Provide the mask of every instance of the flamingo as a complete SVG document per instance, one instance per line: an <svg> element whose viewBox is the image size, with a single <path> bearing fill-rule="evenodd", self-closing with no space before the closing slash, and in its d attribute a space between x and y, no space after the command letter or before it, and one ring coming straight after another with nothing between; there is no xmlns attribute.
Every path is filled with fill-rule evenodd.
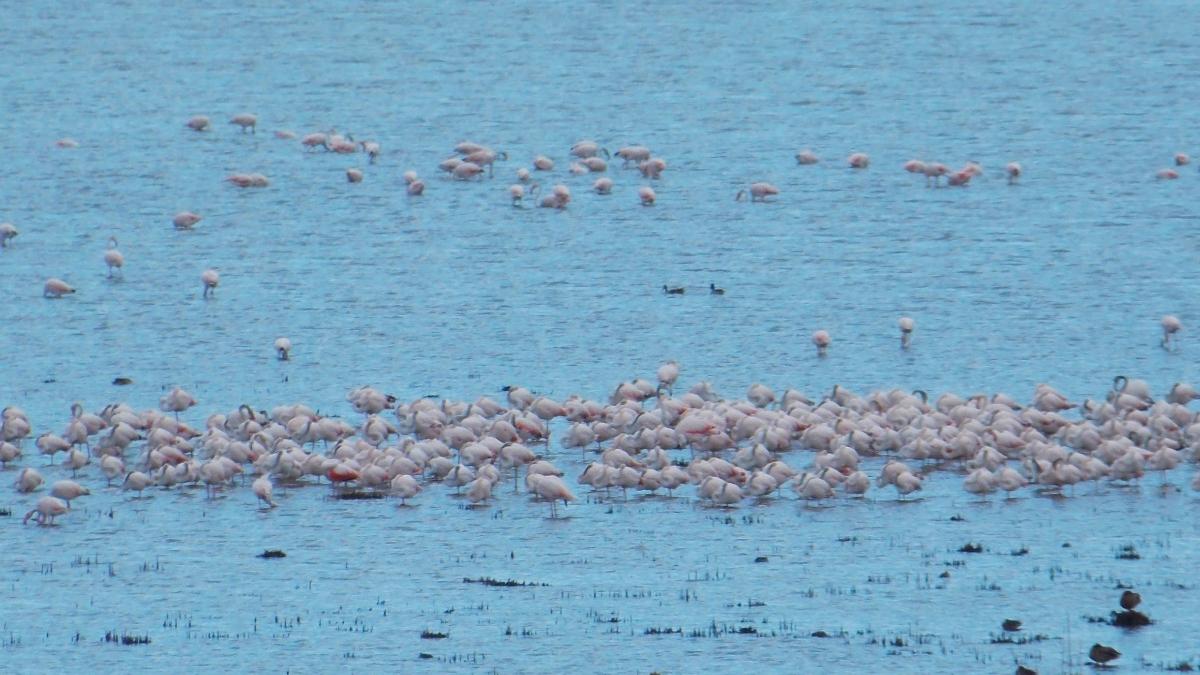
<svg viewBox="0 0 1200 675"><path fill-rule="evenodd" d="M1170 349L1174 335L1180 331L1182 327L1180 320L1174 315L1168 314L1163 316L1160 322L1163 332L1161 344L1164 349Z"/></svg>
<svg viewBox="0 0 1200 675"><path fill-rule="evenodd" d="M856 169L866 169L869 165L869 157L866 153L857 152L850 155L847 160L850 167Z"/></svg>
<svg viewBox="0 0 1200 675"><path fill-rule="evenodd" d="M1176 170L1168 168L1158 170L1155 175L1156 179L1163 180L1174 180L1179 178L1179 174Z"/></svg>
<svg viewBox="0 0 1200 675"><path fill-rule="evenodd" d="M626 146L621 148L616 151L615 155L623 160L623 166L628 166L632 163L648 160L651 156L650 150L644 146Z"/></svg>
<svg viewBox="0 0 1200 675"><path fill-rule="evenodd" d="M658 157L652 157L639 163L638 168L644 177L650 179L659 179L662 173L667 167L665 160Z"/></svg>
<svg viewBox="0 0 1200 675"><path fill-rule="evenodd" d="M324 133L317 132L307 134L301 138L301 145L306 150L314 150L319 146L329 151L328 136Z"/></svg>
<svg viewBox="0 0 1200 675"><path fill-rule="evenodd" d="M279 360L284 361L290 360L290 352L292 348L292 344L289 338L285 337L278 337L273 344Z"/></svg>
<svg viewBox="0 0 1200 675"><path fill-rule="evenodd" d="M451 172L452 176L459 180L468 180L477 176L481 176L484 170L478 165L471 162L463 161L455 165Z"/></svg>
<svg viewBox="0 0 1200 675"><path fill-rule="evenodd" d="M77 291L71 286L61 279L52 277L45 282L43 290L43 297L48 298L56 299L68 294L73 294Z"/></svg>
<svg viewBox="0 0 1200 675"><path fill-rule="evenodd" d="M362 182L364 175L362 171L356 168L350 168L345 171L348 183L358 183Z"/></svg>
<svg viewBox="0 0 1200 675"><path fill-rule="evenodd" d="M425 183L417 178L407 185L406 190L407 195L412 196L418 196L422 195L425 188Z"/></svg>
<svg viewBox="0 0 1200 675"><path fill-rule="evenodd" d="M122 271L124 263L124 257L117 248L118 243L115 236L110 236L108 243L108 249L103 256L108 269L108 277L112 278L114 270Z"/></svg>
<svg viewBox="0 0 1200 675"><path fill-rule="evenodd" d="M219 273L214 269L210 268L203 271L201 278L203 286L203 297L207 298L215 294L215 288L218 286L220 279Z"/></svg>
<svg viewBox="0 0 1200 675"><path fill-rule="evenodd" d="M67 149L73 149L79 147L79 143L75 139L69 138L61 138L55 142L55 145L60 148Z"/></svg>
<svg viewBox="0 0 1200 675"><path fill-rule="evenodd" d="M370 164L375 164L377 159L381 152L381 148L379 143L374 141L361 141L359 144L364 152L368 155Z"/></svg>
<svg viewBox="0 0 1200 675"><path fill-rule="evenodd" d="M1008 184L1013 185L1017 182L1023 171L1022 166L1016 162L1011 162L1006 165L1005 170Z"/></svg>
<svg viewBox="0 0 1200 675"><path fill-rule="evenodd" d="M907 349L911 341L911 335L915 328L915 322L911 317L903 316L898 320L898 324L901 334L901 345L902 349Z"/></svg>
<svg viewBox="0 0 1200 675"><path fill-rule="evenodd" d="M252 133L256 133L257 116L249 113L241 113L234 116L230 119L229 123L240 127L243 134L248 128Z"/></svg>
<svg viewBox="0 0 1200 675"><path fill-rule="evenodd" d="M613 181L609 178L605 177L601 177L594 182L592 188L595 193L601 195L610 195L613 187Z"/></svg>
<svg viewBox="0 0 1200 675"><path fill-rule="evenodd" d="M819 158L809 149L804 149L796 154L795 157L799 165L812 165L819 162Z"/></svg>
<svg viewBox="0 0 1200 675"><path fill-rule="evenodd" d="M508 188L513 206L520 206L527 193L531 196L535 195L539 188L538 184L532 184L527 191L524 185L518 183L512 185Z"/></svg>
<svg viewBox="0 0 1200 675"><path fill-rule="evenodd" d="M576 142L570 149L570 154L581 159L596 158L598 154L603 154L606 158L610 156L607 150L599 146L596 142L588 140Z"/></svg>
<svg viewBox="0 0 1200 675"><path fill-rule="evenodd" d="M210 121L208 117L203 115L197 115L192 117L186 122L185 126L195 131L200 132L206 131L210 129Z"/></svg>
<svg viewBox="0 0 1200 675"><path fill-rule="evenodd" d="M1174 155L1174 161L1176 166L1184 166L1190 164L1190 156L1183 152L1179 152Z"/></svg>
<svg viewBox="0 0 1200 675"><path fill-rule="evenodd" d="M653 189L648 186L643 186L638 189L639 200L642 206L654 206L656 199L656 194Z"/></svg>
<svg viewBox="0 0 1200 675"><path fill-rule="evenodd" d="M558 476L534 474L526 477L530 488L539 498L551 502L551 518L557 518L556 507L556 502L561 499L566 507L568 502L577 500L575 496Z"/></svg>
<svg viewBox="0 0 1200 675"><path fill-rule="evenodd" d="M18 475L14 485L17 492L24 493L28 493L34 491L44 483L44 479L38 471L31 467L24 467Z"/></svg>
<svg viewBox="0 0 1200 675"><path fill-rule="evenodd" d="M62 500L52 496L43 496L37 502L35 508L26 513L23 520L23 524L28 522L36 513L36 520L39 525L53 525L55 517L66 514L69 509L68 505Z"/></svg>
<svg viewBox="0 0 1200 675"><path fill-rule="evenodd" d="M10 223L6 222L0 224L0 248L7 248L9 241L19 235L17 228Z"/></svg>
<svg viewBox="0 0 1200 675"><path fill-rule="evenodd" d="M181 230L190 230L196 224L202 220L201 216L189 211L178 212L173 218L172 221L175 228Z"/></svg>
<svg viewBox="0 0 1200 675"><path fill-rule="evenodd" d="M825 357L827 349L831 343L831 338L828 332L824 330L817 330L812 335L812 342L817 348L818 356Z"/></svg>
<svg viewBox="0 0 1200 675"><path fill-rule="evenodd" d="M779 195L779 189L771 183L763 182L754 182L749 187L750 201L766 201L766 197ZM740 190L735 197L735 201L740 201L747 192L746 190Z"/></svg>
<svg viewBox="0 0 1200 675"><path fill-rule="evenodd" d="M264 474L256 479L252 484L252 489L257 498L266 504L267 508L274 508L278 505L272 500L272 484L269 476Z"/></svg>
<svg viewBox="0 0 1200 675"><path fill-rule="evenodd" d="M87 488L72 480L61 480L54 483L51 487L50 495L63 500L69 509L71 500L86 495L90 495L90 491Z"/></svg>
<svg viewBox="0 0 1200 675"><path fill-rule="evenodd" d="M533 160L532 164L535 170L540 171L552 171L555 165L555 163L549 158L543 155L537 155Z"/></svg>
<svg viewBox="0 0 1200 675"><path fill-rule="evenodd" d="M122 489L127 490L136 490L140 499L145 488L151 485L153 481L151 477L145 473L137 471L127 473L122 485Z"/></svg>

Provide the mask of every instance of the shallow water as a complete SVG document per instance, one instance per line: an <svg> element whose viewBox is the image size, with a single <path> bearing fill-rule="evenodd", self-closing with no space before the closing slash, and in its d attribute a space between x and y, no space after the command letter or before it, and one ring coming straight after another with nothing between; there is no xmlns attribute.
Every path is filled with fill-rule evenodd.
<svg viewBox="0 0 1200 675"><path fill-rule="evenodd" d="M0 33L6 87L0 99L0 217L22 231L0 260L7 301L0 306L0 401L27 409L37 432L62 429L72 400L96 410L114 399L152 408L165 386L185 385L202 401L189 421L248 402L262 408L295 400L351 417L345 391L370 382L400 397L493 395L512 382L561 398L575 391L591 398L671 357L730 397L757 380L818 396L834 385L1007 392L1023 400L1044 380L1076 398L1101 396L1114 374L1140 375L1161 393L1177 380L1198 380L1190 332L1199 304L1193 168L1171 183L1151 179L1176 151L1192 151L1198 65L1191 3L1094 4L782 3L527 6L523 4L377 3L347 12L218 0L182 9L125 3L10 7ZM1056 673L1096 640L1119 646L1126 671L1199 658L1191 618L1200 608L1187 573L1197 550L1191 493L1083 487L1076 496L974 504L952 476L940 476L910 505L886 496L814 510L783 499L726 513L682 499L591 500L550 521L542 505L504 494L490 510L465 510L435 487L406 510L389 501L331 502L320 487L290 492L274 512L257 512L247 489L209 504L200 492L96 493L54 528L21 528L17 517L0 519L10 545L0 556L2 668L33 673L56 661L102 669L352 669L554 671L607 661L618 671L767 670L1009 670L1014 656ZM653 209L636 204L640 177L613 164L614 195L588 194L593 177L568 175L566 148L585 137L610 147L643 142L669 161ZM576 198L565 212L509 208L506 187L536 153L548 154ZM335 128L382 142L381 161L304 152L269 132ZM463 138L508 151L494 179L465 185L439 177L435 165ZM1158 625L1133 635L1083 621L1115 607L1117 581L1137 586ZM976 159L988 172L966 189L929 189L899 168L912 157L958 165ZM1050 639L1017 647L988 643L1008 615ZM783 193L771 204L734 203L733 194L752 180L771 180ZM1170 311L1185 322L1179 351L1158 349L1158 317ZM107 281L100 255L113 234L128 262L120 280ZM239 191L220 180L232 171L265 172L272 187ZM41 299L41 283L53 274L80 289L62 302ZM913 350L899 351L894 321L904 313L918 320ZM406 198L399 174L412 167L430 184L423 198ZM461 581L482 576L546 583L546 587L489 588ZM259 114L259 134L239 134L224 120L243 110ZM150 635L146 647L103 644L106 629ZM222 272L215 300L201 300L199 273L212 265ZM0 479L0 505L20 515L32 504ZM169 219L184 208L206 216L193 232L174 232ZM808 335L820 327L834 335L829 358L816 359ZM293 339L294 361L276 363L270 345L279 334ZM212 116L215 131L198 135L181 126L193 113ZM1019 186L1006 186L1001 167L1016 159L1027 171ZM854 150L871 153L871 169L852 173L843 161ZM791 157L807 146L825 161L802 168ZM554 460L577 476L575 454L553 452ZM711 626L760 631L700 638ZM266 547L288 550L285 560L254 559ZM348 166L367 171L362 185L344 183ZM664 297L662 283L687 285L684 297ZM1142 552L1138 561L1114 558L1125 543ZM982 555L955 553L968 540L984 544ZM422 628L449 633L447 640L420 640ZM54 139L70 136L80 148L56 149ZM703 291L711 281L729 290L720 298Z"/></svg>

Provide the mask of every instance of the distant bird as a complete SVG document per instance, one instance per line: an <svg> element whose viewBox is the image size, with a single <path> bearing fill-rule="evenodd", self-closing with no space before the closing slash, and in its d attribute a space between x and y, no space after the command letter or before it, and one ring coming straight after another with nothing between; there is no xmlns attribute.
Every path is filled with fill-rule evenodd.
<svg viewBox="0 0 1200 675"><path fill-rule="evenodd" d="M755 182L750 185L748 192L750 196L750 201L766 201L766 197L778 195L779 191L777 187L770 183L764 182ZM734 201L741 201L742 197L747 194L747 190L739 190Z"/></svg>
<svg viewBox="0 0 1200 675"><path fill-rule="evenodd" d="M274 341L274 346L279 360L285 361L290 359L290 352L292 348L292 344L289 338L285 337L279 337Z"/></svg>
<svg viewBox="0 0 1200 675"><path fill-rule="evenodd" d="M571 155L582 159L595 158L599 154L603 154L606 158L609 157L608 151L593 141L586 140L575 143L570 150Z"/></svg>
<svg viewBox="0 0 1200 675"><path fill-rule="evenodd" d="M520 206L524 198L527 194L532 197L536 194L540 186L536 183L530 185L528 189L523 185L518 183L510 186L509 191L513 206Z"/></svg>
<svg viewBox="0 0 1200 675"><path fill-rule="evenodd" d="M252 133L256 133L257 116L249 113L241 113L231 118L229 123L239 126L244 134L248 128Z"/></svg>
<svg viewBox="0 0 1200 675"><path fill-rule="evenodd" d="M104 255L104 260L108 268L108 278L113 277L114 269L121 272L124 262L124 257L117 248L118 243L115 236L110 236L108 244L108 249Z"/></svg>
<svg viewBox="0 0 1200 675"><path fill-rule="evenodd" d="M406 190L407 195L412 196L418 196L422 195L425 188L424 182L419 179L415 179L407 185Z"/></svg>
<svg viewBox="0 0 1200 675"><path fill-rule="evenodd" d="M817 330L812 335L812 342L817 348L818 356L825 357L827 349L831 343L831 338L828 332L824 330Z"/></svg>
<svg viewBox="0 0 1200 675"><path fill-rule="evenodd" d="M662 172L668 167L664 159L657 157L652 157L638 164L638 168L644 177L650 179L660 179Z"/></svg>
<svg viewBox="0 0 1200 675"><path fill-rule="evenodd" d="M345 171L348 183L358 183L362 182L364 175L362 171L356 168L350 168Z"/></svg>
<svg viewBox="0 0 1200 675"><path fill-rule="evenodd" d="M73 149L79 147L79 143L75 140L71 138L63 138L56 141L55 145L60 148L67 149Z"/></svg>
<svg viewBox="0 0 1200 675"><path fill-rule="evenodd" d="M269 476L264 474L255 480L252 484L252 489L257 498L266 504L268 508L274 508L278 505L272 499L273 488Z"/></svg>
<svg viewBox="0 0 1200 675"><path fill-rule="evenodd" d="M1161 343L1163 348L1169 349L1176 333L1180 331L1182 327L1180 320L1176 316L1168 314L1163 316L1160 323L1163 331L1163 335Z"/></svg>
<svg viewBox="0 0 1200 675"><path fill-rule="evenodd" d="M70 480L61 480L54 483L51 488L50 495L56 497L65 501L67 507L70 508L70 501L84 495L89 495L90 491L85 487L74 481Z"/></svg>
<svg viewBox="0 0 1200 675"><path fill-rule="evenodd" d="M186 126L191 129L198 132L206 131L210 129L210 121L208 117L203 115L197 115L192 117L186 122Z"/></svg>
<svg viewBox="0 0 1200 675"><path fill-rule="evenodd" d="M1015 184L1022 173L1022 168L1020 164L1016 162L1010 162L1005 168L1008 184Z"/></svg>
<svg viewBox="0 0 1200 675"><path fill-rule="evenodd" d="M1021 621L1013 619L1005 619L1002 623L1002 629L1006 631L1014 632L1020 630L1022 625Z"/></svg>
<svg viewBox="0 0 1200 675"><path fill-rule="evenodd" d="M1132 611L1139 605L1142 599L1139 594L1130 590L1124 590L1120 597L1120 606L1125 610Z"/></svg>
<svg viewBox="0 0 1200 675"><path fill-rule="evenodd" d="M663 293L670 295L681 295L685 293L685 288L681 286L675 287L668 287L665 283L662 287Z"/></svg>
<svg viewBox="0 0 1200 675"><path fill-rule="evenodd" d="M240 188L260 188L269 186L269 179L264 175L260 173L236 173L229 176L224 180Z"/></svg>
<svg viewBox="0 0 1200 675"><path fill-rule="evenodd" d="M1104 665L1120 657L1121 653L1113 647L1106 646L1096 642L1089 650L1089 658L1097 664Z"/></svg>
<svg viewBox="0 0 1200 675"><path fill-rule="evenodd" d="M533 161L533 166L535 170L542 171L549 171L553 170L555 163L549 158L543 155L537 155Z"/></svg>
<svg viewBox="0 0 1200 675"><path fill-rule="evenodd" d="M1190 157L1185 153L1179 152L1174 155L1174 161L1177 166L1184 166L1190 163Z"/></svg>
<svg viewBox="0 0 1200 675"><path fill-rule="evenodd" d="M714 283L710 283L710 294L715 295L724 295L726 292L724 288L716 287Z"/></svg>
<svg viewBox="0 0 1200 675"><path fill-rule="evenodd" d="M468 180L477 176L482 176L484 169L480 166L471 162L462 161L455 165L451 172L452 176L459 180Z"/></svg>
<svg viewBox="0 0 1200 675"><path fill-rule="evenodd" d="M14 485L15 489L20 493L28 493L34 491L44 483L44 479L40 473L35 469L31 467L25 467L19 473Z"/></svg>
<svg viewBox="0 0 1200 675"><path fill-rule="evenodd" d="M365 153L368 155L370 164L374 164L381 152L381 148L379 143L374 141L361 141L360 145Z"/></svg>
<svg viewBox="0 0 1200 675"><path fill-rule="evenodd" d="M43 496L38 500L34 509L25 514L23 523L27 523L36 513L36 520L39 525L52 525L55 517L65 514L69 509L68 505L62 500L52 496Z"/></svg>
<svg viewBox="0 0 1200 675"><path fill-rule="evenodd" d="M628 166L632 163L648 160L651 155L651 151L647 148L643 146L628 146L620 148L616 151L615 155L623 160L623 166Z"/></svg>
<svg viewBox="0 0 1200 675"><path fill-rule="evenodd" d="M899 319L898 324L901 334L901 346L904 350L908 348L911 340L911 335L915 327L915 323L912 318L905 316Z"/></svg>
<svg viewBox="0 0 1200 675"><path fill-rule="evenodd" d="M43 296L47 298L60 298L64 295L76 293L76 290L64 281L57 278L50 278L44 283Z"/></svg>
<svg viewBox="0 0 1200 675"><path fill-rule="evenodd" d="M285 140L291 140L296 138L296 134L289 130L283 129L285 130L276 130L274 133L275 138Z"/></svg>
<svg viewBox="0 0 1200 675"><path fill-rule="evenodd" d="M798 164L803 165L811 165L819 162L819 158L809 149L806 149L799 152L794 156Z"/></svg>
<svg viewBox="0 0 1200 675"><path fill-rule="evenodd" d="M10 223L6 222L4 223L0 223L0 248L7 248L9 241L19 235L19 231Z"/></svg>
<svg viewBox="0 0 1200 675"><path fill-rule="evenodd" d="M593 191L600 195L607 195L612 193L613 182L610 178L602 177L593 182Z"/></svg>
<svg viewBox="0 0 1200 675"><path fill-rule="evenodd" d="M1173 169L1167 168L1158 170L1155 175L1156 179L1163 180L1173 180L1179 178L1179 173Z"/></svg>
<svg viewBox="0 0 1200 675"><path fill-rule="evenodd" d="M184 211L176 214L173 218L173 224L176 229L185 230L189 230L196 224L202 220L202 216L189 211Z"/></svg>
<svg viewBox="0 0 1200 675"><path fill-rule="evenodd" d="M215 294L215 288L218 286L220 279L219 273L214 269L209 268L203 271L201 278L203 285L203 297L207 298Z"/></svg>
<svg viewBox="0 0 1200 675"><path fill-rule="evenodd" d="M851 154L848 158L848 164L851 168L858 169L866 169L869 165L869 155L860 152Z"/></svg>
<svg viewBox="0 0 1200 675"><path fill-rule="evenodd" d="M654 190L647 186L641 186L638 191L638 195L642 206L653 206L656 200L656 194Z"/></svg>

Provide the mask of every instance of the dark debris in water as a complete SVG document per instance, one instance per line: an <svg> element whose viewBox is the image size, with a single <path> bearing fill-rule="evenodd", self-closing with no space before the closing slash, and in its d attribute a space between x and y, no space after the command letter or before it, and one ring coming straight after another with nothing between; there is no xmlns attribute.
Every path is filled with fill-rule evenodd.
<svg viewBox="0 0 1200 675"><path fill-rule="evenodd" d="M1126 544L1122 546L1117 550L1116 559L1127 560L1138 560L1142 558L1133 545Z"/></svg>
<svg viewBox="0 0 1200 675"><path fill-rule="evenodd" d="M148 635L134 635L127 633L119 634L115 631L109 631L105 633L104 642L125 645L143 645L150 644L151 640Z"/></svg>
<svg viewBox="0 0 1200 675"><path fill-rule="evenodd" d="M382 499L387 495L381 492L362 490L345 490L334 493L334 499L345 500L359 500Z"/></svg>
<svg viewBox="0 0 1200 675"><path fill-rule="evenodd" d="M1002 629L1006 631L1013 632L1021 630L1022 622L1015 619L1005 619L1002 623Z"/></svg>
<svg viewBox="0 0 1200 675"><path fill-rule="evenodd" d="M1188 661L1181 661L1175 664L1165 665L1161 666L1163 670L1178 672L1191 672L1196 668Z"/></svg>
<svg viewBox="0 0 1200 675"><path fill-rule="evenodd" d="M419 658L422 659L432 659L433 655L429 653L425 652L421 652L420 654L419 652Z"/></svg>
<svg viewBox="0 0 1200 675"><path fill-rule="evenodd" d="M0 508L0 516L7 517L7 516L11 516L12 513L10 509L6 508Z"/></svg>
<svg viewBox="0 0 1200 675"><path fill-rule="evenodd" d="M957 550L961 553L970 553L974 554L983 552L983 548L982 545L974 543L967 543Z"/></svg>
<svg viewBox="0 0 1200 675"><path fill-rule="evenodd" d="M1148 616L1136 610L1128 610L1119 612L1112 612L1111 625L1126 628L1132 628L1143 627L1151 624L1152 622Z"/></svg>
<svg viewBox="0 0 1200 675"><path fill-rule="evenodd" d="M955 514L948 519L952 522L963 522L966 520L963 516L959 514Z"/></svg>
<svg viewBox="0 0 1200 675"><path fill-rule="evenodd" d="M129 385L133 383L133 379L126 377L116 377L112 382L113 385L122 386Z"/></svg>
<svg viewBox="0 0 1200 675"><path fill-rule="evenodd" d="M286 553L284 551L276 549L269 549L255 557L257 557L265 559L282 558L286 557Z"/></svg>
<svg viewBox="0 0 1200 675"><path fill-rule="evenodd" d="M1017 549L1010 552L1010 555L1015 556L1023 556L1029 554L1029 549L1023 546L1019 549Z"/></svg>
<svg viewBox="0 0 1200 675"><path fill-rule="evenodd" d="M483 577L475 579L464 577L462 583L473 583L496 587L517 587L540 586L548 586L548 584L535 582L527 582L510 579L506 580L500 580L488 577Z"/></svg>
<svg viewBox="0 0 1200 675"><path fill-rule="evenodd" d="M818 630L811 633L811 637L820 638L827 638L831 636L825 631L823 630Z"/></svg>
<svg viewBox="0 0 1200 675"><path fill-rule="evenodd" d="M1022 645L1046 641L1052 639L1048 636L1039 634L1028 636L1014 636L1007 634L1002 634L997 636L995 635L990 638L991 644L1007 644Z"/></svg>
<svg viewBox="0 0 1200 675"><path fill-rule="evenodd" d="M757 556L754 560L755 563L767 563L768 561L768 557L766 556ZM8 514L3 514L6 515Z"/></svg>
<svg viewBox="0 0 1200 675"><path fill-rule="evenodd" d="M448 637L448 634L431 630L425 629L420 634L421 639L444 639Z"/></svg>
<svg viewBox="0 0 1200 675"><path fill-rule="evenodd" d="M652 627L644 630L643 635L659 635L682 634L682 628L662 628Z"/></svg>

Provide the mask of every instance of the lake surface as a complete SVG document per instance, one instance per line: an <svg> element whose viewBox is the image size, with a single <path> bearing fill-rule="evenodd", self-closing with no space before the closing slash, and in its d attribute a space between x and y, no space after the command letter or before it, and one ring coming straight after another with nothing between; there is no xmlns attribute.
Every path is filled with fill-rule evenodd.
<svg viewBox="0 0 1200 675"><path fill-rule="evenodd" d="M22 232L0 256L5 302L0 305L0 404L24 407L38 432L62 430L74 400L95 411L116 400L152 409L165 388L186 386L201 402L183 417L198 428L209 413L298 402L358 422L344 394L369 383L401 398L502 396L500 386L518 383L550 396L605 398L615 385L677 358L687 384L704 379L731 398L756 381L820 397L834 386L1007 393L1027 401L1036 383L1049 382L1074 399L1102 397L1115 374L1146 378L1158 395L1178 381L1199 381L1193 332L1200 310L1195 166L1182 167L1179 181L1153 180L1177 151L1196 153L1197 9L1193 3L867 3L374 3L358 9L217 0L186 8L117 3L10 6L0 30L4 91L0 98L0 216ZM673 499L588 496L551 520L544 505L500 489L491 509L467 509L438 485L403 509L394 500L334 501L322 486L287 491L274 511L260 512L248 487L211 501L199 490L107 491L95 464L81 474L94 491L53 529L20 526L33 501L0 476L1 523L0 670L402 672L741 672L751 665L768 672L1011 672L1017 659L1047 673L1079 670L1093 641L1119 647L1123 673L1200 660L1193 566L1200 549L1188 468L1132 489L1082 487L1072 496L976 502L953 475L934 474L919 500L900 504L891 490L812 509L787 496L729 511L701 506L689 488ZM570 144L589 137L610 148L644 143L669 163L658 182L611 162L612 196L590 194L591 177L568 174ZM567 184L575 197L566 210L511 208L506 188L537 153L558 163L542 185ZM465 139L508 152L492 179L464 184L435 169ZM380 159L309 152L271 132L331 130L381 142ZM1133 634L1085 620L1115 610L1119 583L1139 588L1157 625ZM909 158L985 167L967 189L932 189L900 168ZM772 203L734 202L735 192L760 179L781 188ZM1159 318L1170 312L1184 321L1179 350L1161 350ZM109 281L101 255L113 235L127 260L122 276ZM242 191L221 180L232 172L263 172L271 187ZM40 297L47 276L65 278L79 293L57 302ZM573 486L584 460L556 446L548 451ZM1024 620L1026 644L994 644L1007 617ZM406 197L401 172L414 168L429 185L421 198ZM214 266L222 275L214 300L201 298L200 272ZM170 218L185 208L205 216L192 232L175 231ZM242 111L259 115L258 133L242 134L225 120ZM896 319L917 319L913 348L899 350ZM104 643L108 630L150 636L149 646ZM834 337L828 357L818 360L809 335L822 328ZM295 344L292 362L276 362L271 343L284 334ZM209 114L215 129L200 135L182 126L192 114ZM463 581L486 577L544 585L493 588ZM651 209L638 205L637 187L652 183L659 199ZM847 169L850 152L870 153L869 170ZM1002 167L1016 160L1026 173L1009 187ZM824 161L800 167L792 156L807 147ZM254 558L266 547L289 552L281 561ZM346 184L347 167L364 169L362 184ZM683 297L664 296L662 284L687 286ZM27 442L25 465L45 464ZM1141 558L1116 557L1129 544Z"/></svg>

